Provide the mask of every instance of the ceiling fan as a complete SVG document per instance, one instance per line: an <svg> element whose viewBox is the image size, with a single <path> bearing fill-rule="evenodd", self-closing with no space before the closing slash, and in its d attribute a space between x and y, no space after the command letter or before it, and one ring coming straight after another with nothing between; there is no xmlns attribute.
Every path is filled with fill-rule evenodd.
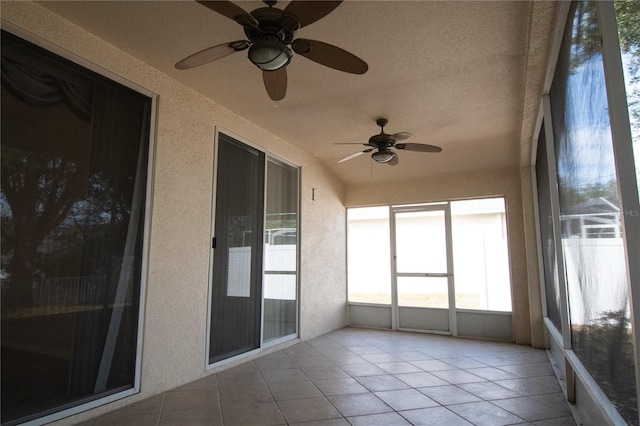
<svg viewBox="0 0 640 426"><path fill-rule="evenodd" d="M265 0L266 7L259 8L249 13L230 1L208 1L196 0L201 4L241 25L248 40L237 40L210 47L189 56L175 64L176 69L188 69L220 59L236 52L248 49L249 60L262 70L264 84L270 98L275 101L285 98L287 87L287 76L286 67L292 59L292 51L322 65L338 70L355 74L364 74L368 69L368 64L350 52L323 42L295 37L299 29L323 18L339 6L342 0L324 1L292 0L283 10L273 7L278 2L274 0Z"/></svg>
<svg viewBox="0 0 640 426"><path fill-rule="evenodd" d="M416 143L396 143L409 139L413 134L406 132L401 132L393 134L388 134L384 133L384 128L387 124L388 120L384 118L380 118L375 121L381 128L380 134L372 136L367 143L361 144L370 147L362 151L357 152L346 157L338 161L339 164L369 152L376 151L370 156L377 162L392 165L398 164L398 156L391 148L402 150L422 152L431 152L436 153L442 151L442 148L432 145ZM337 143L337 145L361 145L357 143Z"/></svg>

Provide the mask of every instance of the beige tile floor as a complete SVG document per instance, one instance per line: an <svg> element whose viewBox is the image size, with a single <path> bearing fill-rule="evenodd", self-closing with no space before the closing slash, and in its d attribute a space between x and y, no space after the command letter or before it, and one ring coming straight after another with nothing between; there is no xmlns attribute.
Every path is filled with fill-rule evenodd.
<svg viewBox="0 0 640 426"><path fill-rule="evenodd" d="M126 425L361 425L479 425L527 425L552 426L577 424L550 365L546 352L525 346L424 334L345 328L256 359L84 423L83 426Z"/></svg>

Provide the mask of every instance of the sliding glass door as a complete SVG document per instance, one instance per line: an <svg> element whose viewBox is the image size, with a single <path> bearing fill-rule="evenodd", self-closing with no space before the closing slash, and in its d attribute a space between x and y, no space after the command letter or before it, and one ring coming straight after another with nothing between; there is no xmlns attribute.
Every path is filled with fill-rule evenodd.
<svg viewBox="0 0 640 426"><path fill-rule="evenodd" d="M258 348L265 342L275 342L297 334L298 195L298 169L283 162L267 156L264 152L219 132L217 162L215 222L214 226L209 355L209 362L214 363Z"/></svg>
<svg viewBox="0 0 640 426"><path fill-rule="evenodd" d="M85 404L95 404L98 399L133 394L139 385L139 334L145 265L144 254L148 164L152 113L151 98L3 31L2 36L1 135L0 155L2 159L0 201L2 244L0 284L1 296L1 361L2 425L11 425L32 421L39 424L48 423Z"/></svg>

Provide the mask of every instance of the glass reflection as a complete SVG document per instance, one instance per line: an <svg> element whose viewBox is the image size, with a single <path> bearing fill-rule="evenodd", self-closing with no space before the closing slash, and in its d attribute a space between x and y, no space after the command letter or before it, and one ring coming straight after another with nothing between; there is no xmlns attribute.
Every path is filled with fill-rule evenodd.
<svg viewBox="0 0 640 426"><path fill-rule="evenodd" d="M1 149L2 275L2 424L40 416L134 386L135 370L148 136L149 99L91 73L3 32L2 37L2 126Z"/></svg>
<svg viewBox="0 0 640 426"><path fill-rule="evenodd" d="M628 291L623 241L621 237L620 212L600 39L595 2L584 1L573 4L571 17L568 23L551 92L560 202L562 243L568 292L573 349L598 383L626 420L635 425L638 421Z"/></svg>

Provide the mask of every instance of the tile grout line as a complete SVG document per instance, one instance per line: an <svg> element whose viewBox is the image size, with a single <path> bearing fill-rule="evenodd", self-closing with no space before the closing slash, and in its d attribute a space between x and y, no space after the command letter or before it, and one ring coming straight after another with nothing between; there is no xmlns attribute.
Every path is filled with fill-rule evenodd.
<svg viewBox="0 0 640 426"><path fill-rule="evenodd" d="M261 378L269 392L280 414L285 422L286 425L289 425L289 421L286 418L281 407L271 389L264 376L262 371L258 365L253 361L252 361L254 364ZM284 350L281 350L282 352L290 361L294 362L295 361L291 360ZM271 353L276 353L279 351Z"/></svg>
<svg viewBox="0 0 640 426"><path fill-rule="evenodd" d="M160 413L157 421L157 425L159 426L161 422L164 413L164 409L166 398L166 393L167 393L166 391L162 393L162 401L160 409Z"/></svg>
<svg viewBox="0 0 640 426"><path fill-rule="evenodd" d="M220 410L219 409L220 422L221 426L224 426L224 418L223 411L222 402L220 394L219 382L218 373L215 373L211 375L215 377L216 385L216 390L218 406Z"/></svg>

